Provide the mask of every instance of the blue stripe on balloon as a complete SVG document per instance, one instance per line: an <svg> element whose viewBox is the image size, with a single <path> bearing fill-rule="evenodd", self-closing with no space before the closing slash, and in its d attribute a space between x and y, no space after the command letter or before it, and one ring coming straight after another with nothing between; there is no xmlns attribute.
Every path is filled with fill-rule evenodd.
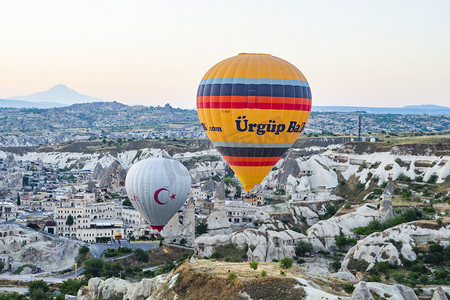
<svg viewBox="0 0 450 300"><path fill-rule="evenodd" d="M202 96L248 96L271 97L291 97L311 99L311 92L309 87L302 86L284 85L255 84L254 84L205 84L198 87L197 97Z"/></svg>
<svg viewBox="0 0 450 300"><path fill-rule="evenodd" d="M259 78L210 78L201 80L200 85L213 84L253 84L286 85L299 86L310 87L307 81L296 80L286 79L281 79Z"/></svg>

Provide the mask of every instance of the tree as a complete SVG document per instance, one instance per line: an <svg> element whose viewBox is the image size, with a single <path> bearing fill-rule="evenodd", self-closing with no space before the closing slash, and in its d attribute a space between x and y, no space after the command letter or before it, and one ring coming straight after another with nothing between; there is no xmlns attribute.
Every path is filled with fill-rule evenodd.
<svg viewBox="0 0 450 300"><path fill-rule="evenodd" d="M17 206L20 206L21 204L20 194L18 192L17 199Z"/></svg>
<svg viewBox="0 0 450 300"><path fill-rule="evenodd" d="M138 261L143 262L148 262L149 258L148 254L142 249L140 248L136 248L134 252Z"/></svg>
<svg viewBox="0 0 450 300"><path fill-rule="evenodd" d="M292 267L293 263L293 259L288 257L284 257L286 258L281 259L279 265L281 268L286 269L290 269L288 268Z"/></svg>
<svg viewBox="0 0 450 300"><path fill-rule="evenodd" d="M70 279L63 281L59 287L59 290L62 294L77 295L78 290L83 286L85 286L88 284L88 280L86 279L79 280L75 279Z"/></svg>
<svg viewBox="0 0 450 300"><path fill-rule="evenodd" d="M249 267L254 270L256 270L258 267L258 262L254 261L250 261L252 262L249 262Z"/></svg>
<svg viewBox="0 0 450 300"><path fill-rule="evenodd" d="M50 296L44 291L40 288L38 288L29 293L30 295L30 299L33 300L46 300L50 299Z"/></svg>
<svg viewBox="0 0 450 300"><path fill-rule="evenodd" d="M195 230L197 235L201 235L207 232L207 223L198 223L200 224L196 225Z"/></svg>
<svg viewBox="0 0 450 300"><path fill-rule="evenodd" d="M125 199L122 203L123 206L126 206L131 207L132 205L131 201L127 198L128 199Z"/></svg>
<svg viewBox="0 0 450 300"><path fill-rule="evenodd" d="M73 216L69 214L66 221L66 225L70 226L69 227L69 237L70 235L70 230L71 226L75 223L74 222Z"/></svg>
<svg viewBox="0 0 450 300"><path fill-rule="evenodd" d="M85 262L85 269L84 273L88 278L93 277L99 277L102 275L103 263L102 259L96 258L91 258Z"/></svg>
<svg viewBox="0 0 450 300"><path fill-rule="evenodd" d="M83 256L88 254L90 250L88 246L84 245L83 246L79 248L79 255L83 255Z"/></svg>
<svg viewBox="0 0 450 300"><path fill-rule="evenodd" d="M35 300L44 300L49 299L49 295L47 295L47 292L49 292L49 287L45 281L43 280L38 280L34 281L31 281L28 286L29 293L30 297L30 299Z"/></svg>
<svg viewBox="0 0 450 300"><path fill-rule="evenodd" d="M306 254L307 253L311 253L313 249L313 248L312 244L302 240L298 242L295 249L295 252L297 256L302 256Z"/></svg>

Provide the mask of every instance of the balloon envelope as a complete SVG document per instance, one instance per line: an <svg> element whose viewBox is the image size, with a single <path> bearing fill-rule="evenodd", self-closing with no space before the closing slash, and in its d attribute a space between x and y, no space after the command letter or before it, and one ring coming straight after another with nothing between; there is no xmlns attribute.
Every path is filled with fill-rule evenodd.
<svg viewBox="0 0 450 300"><path fill-rule="evenodd" d="M311 106L311 93L309 85L305 77L295 66L284 60L267 54L251 54L243 53L236 56L223 60L211 68L202 79L197 92L197 108L200 121L207 135L234 171L247 191L251 190L253 186L260 183L287 150L296 140L302 132L309 117Z"/></svg>
<svg viewBox="0 0 450 300"><path fill-rule="evenodd" d="M125 184L128 196L133 205L146 219L150 223L151 227L160 231L185 202L190 192L191 178L189 173L185 166L178 162L170 159L158 158L141 160L132 166L128 171Z"/></svg>

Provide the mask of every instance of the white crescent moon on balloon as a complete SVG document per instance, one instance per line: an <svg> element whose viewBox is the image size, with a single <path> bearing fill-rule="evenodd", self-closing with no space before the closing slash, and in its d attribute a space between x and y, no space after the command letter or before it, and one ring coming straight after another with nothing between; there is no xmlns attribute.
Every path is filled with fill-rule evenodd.
<svg viewBox="0 0 450 300"><path fill-rule="evenodd" d="M167 203L163 203L159 201L158 197L160 192L164 190L167 191L169 190L165 188L161 188L157 190L154 194L154 199L157 204L161 205L165 205Z"/></svg>

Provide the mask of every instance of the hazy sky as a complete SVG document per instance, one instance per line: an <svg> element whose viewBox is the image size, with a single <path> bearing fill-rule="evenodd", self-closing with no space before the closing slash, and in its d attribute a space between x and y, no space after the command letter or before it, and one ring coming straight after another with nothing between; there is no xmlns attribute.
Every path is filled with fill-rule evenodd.
<svg viewBox="0 0 450 300"><path fill-rule="evenodd" d="M177 107L194 108L197 86L208 69L221 60L242 52L262 52L278 56L291 62L303 72L311 85L314 105L398 106L424 104L450 105L450 1L413 1L409 0L367 1L255 1L110 1L14 1L0 0L0 98L24 95L45 90L59 83L65 84L83 94L110 101L115 100L128 104L163 105L168 102Z"/></svg>

